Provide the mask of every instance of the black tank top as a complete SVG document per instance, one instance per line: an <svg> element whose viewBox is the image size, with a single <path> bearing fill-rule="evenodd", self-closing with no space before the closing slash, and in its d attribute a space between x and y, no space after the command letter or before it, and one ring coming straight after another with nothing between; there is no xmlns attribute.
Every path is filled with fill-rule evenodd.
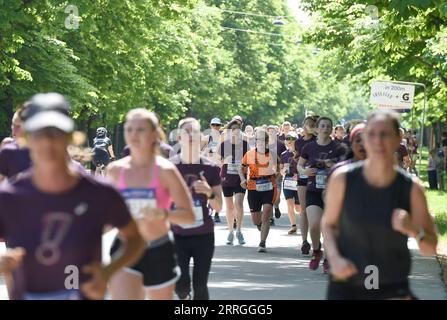
<svg viewBox="0 0 447 320"><path fill-rule="evenodd" d="M364 285L364 280L371 273L365 274L365 267L372 265L377 266L379 271L379 283L383 284L407 282L411 267L411 259L409 250L407 246L408 237L392 229L392 213L394 209L401 208L411 213L410 206L410 194L413 183L411 177L399 168L395 180L388 186L384 188L376 188L368 184L363 175L364 161L350 165L346 177L346 189L339 226L339 234L337 238L337 243L341 256L351 260L356 266L359 272L347 282L356 285Z"/></svg>

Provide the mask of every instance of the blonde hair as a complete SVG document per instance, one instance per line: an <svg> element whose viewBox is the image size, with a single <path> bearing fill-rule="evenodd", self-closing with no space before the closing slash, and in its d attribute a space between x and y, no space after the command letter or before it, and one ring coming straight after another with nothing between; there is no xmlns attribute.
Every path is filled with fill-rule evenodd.
<svg viewBox="0 0 447 320"><path fill-rule="evenodd" d="M166 141L166 136L160 124L159 117L155 113L148 110L144 108L136 108L129 111L126 116L126 122L137 119L146 120L154 132L155 130L158 137L157 141L154 145L154 150L153 150L155 154L160 154L160 140Z"/></svg>

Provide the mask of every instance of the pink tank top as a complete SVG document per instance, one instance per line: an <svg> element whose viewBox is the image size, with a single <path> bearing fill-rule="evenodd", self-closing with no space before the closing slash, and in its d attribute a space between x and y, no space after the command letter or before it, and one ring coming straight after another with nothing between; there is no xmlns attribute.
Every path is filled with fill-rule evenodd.
<svg viewBox="0 0 447 320"><path fill-rule="evenodd" d="M165 189L160 182L159 171L160 171L159 167L156 163L157 160L155 159L152 169L152 178L150 182L147 187L135 188L129 188L126 183L125 180L124 168L121 167L117 183L117 186L126 200L137 198L143 199L146 198L152 198L156 200L156 207L160 209L170 209L172 202L171 197Z"/></svg>

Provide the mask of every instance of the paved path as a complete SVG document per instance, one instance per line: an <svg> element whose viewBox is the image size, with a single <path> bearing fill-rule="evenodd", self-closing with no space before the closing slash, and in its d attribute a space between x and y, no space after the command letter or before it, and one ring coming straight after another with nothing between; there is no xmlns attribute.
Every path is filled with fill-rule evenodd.
<svg viewBox="0 0 447 320"><path fill-rule="evenodd" d="M244 223L244 234L247 243L243 246L236 245L232 246L226 246L227 231L226 223L216 224L216 248L209 280L210 295L212 299L235 300L261 300L324 299L327 285L327 276L323 274L321 265L317 271L311 271L307 268L310 257L302 256L298 249L302 238L298 235L288 235L289 222L286 213L285 201L283 200L280 207L283 214L281 218L276 220L276 226L272 227L267 242L268 253L257 253L257 247L259 240L259 231L251 224L249 212L245 212ZM417 296L421 299L447 299L445 287L441 280L439 263L433 258L424 258L417 254L415 242L410 240L409 245L414 257L411 278L411 286ZM113 231L104 236L104 261L108 260L107 253L114 235ZM7 299L6 290L2 279L0 277L0 299ZM223 222L225 218L224 212L221 216ZM5 249L0 245L0 253Z"/></svg>

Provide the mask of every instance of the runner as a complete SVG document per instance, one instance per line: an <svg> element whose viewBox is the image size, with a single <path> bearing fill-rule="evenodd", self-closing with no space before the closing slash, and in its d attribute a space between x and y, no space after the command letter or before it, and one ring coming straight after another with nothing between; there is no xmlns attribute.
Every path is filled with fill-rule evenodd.
<svg viewBox="0 0 447 320"><path fill-rule="evenodd" d="M344 141L345 132L344 127L340 124L339 124L335 126L334 139L336 141L340 143L343 143Z"/></svg>
<svg viewBox="0 0 447 320"><path fill-rule="evenodd" d="M414 237L417 241L421 254L428 256L436 254L437 237L433 220L428 212L427 203L421 186L400 168L395 165L394 153L400 143L398 118L388 111L375 111L369 115L364 133L365 145L368 157L365 161L340 168L333 175L329 182L326 198L326 206L322 224L326 250L331 263L331 274L327 295L327 299L412 299L413 295L410 289L408 279L411 267L411 256L407 245L408 237ZM374 268L379 271L377 288L367 289L365 283L370 282L366 279Z"/></svg>
<svg viewBox="0 0 447 320"><path fill-rule="evenodd" d="M326 181L329 169L337 163L343 160L345 150L341 145L330 138L332 127L332 120L326 117L320 117L316 123L317 131L317 140L306 145L302 150L298 164L298 171L308 176L308 187L306 197L306 208L311 238L312 241L313 255L308 267L312 270L317 270L321 259L323 255L320 239L321 235L320 228L321 220L324 208L323 196L323 192L326 186ZM327 274L329 266L326 259L324 259L323 266L323 271ZM310 166L306 169L304 166L307 161Z"/></svg>
<svg viewBox="0 0 447 320"><path fill-rule="evenodd" d="M222 123L219 118L213 118L210 123L210 130L209 135L203 137L201 148L204 155L211 161L215 163L219 163L219 157L218 148L222 140L223 133L221 133ZM220 216L219 217L220 212L214 211L214 223L221 223Z"/></svg>
<svg viewBox="0 0 447 320"><path fill-rule="evenodd" d="M111 280L111 297L115 300L142 300L146 298L152 300L172 300L175 284L181 275L177 262L172 234L170 234L170 223L194 223L194 214L187 187L175 166L170 162L159 155L159 142L162 130L155 114L145 109L133 109L127 114L124 129L125 140L131 150L131 156L122 159L111 163L107 168L107 177L113 181L125 199L143 237L147 245L144 253L137 263L130 267L119 271ZM114 242L110 251L112 257L117 253L123 242L118 236ZM175 213L170 211L172 199L176 205L177 209Z"/></svg>
<svg viewBox="0 0 447 320"><path fill-rule="evenodd" d="M93 142L93 160L95 171L95 175L100 174L101 170L107 166L110 162L115 160L111 139L107 137L107 129L103 127L99 127L96 132L96 136Z"/></svg>
<svg viewBox="0 0 447 320"><path fill-rule="evenodd" d="M340 162L334 165L331 169L328 178L329 181L329 178L335 170L343 166L359 161L366 160L366 153L363 142L363 133L365 125L364 123L360 123L351 130L349 139L351 147L352 152L352 156L347 155L348 159L347 160Z"/></svg>
<svg viewBox="0 0 447 320"><path fill-rule="evenodd" d="M278 164L278 169L281 155L285 150L286 152L286 147L284 143L278 139L278 130L276 126L270 125L268 127L269 143L269 147L268 145L270 155L276 160ZM275 201L274 206L275 218L278 219L281 217L281 213L279 207L281 192L281 188L278 189L278 194ZM281 187L282 183L282 174L278 171L276 175L276 185ZM274 226L274 220L273 217L270 221L271 225Z"/></svg>
<svg viewBox="0 0 447 320"><path fill-rule="evenodd" d="M181 276L176 286L176 293L181 300L191 299L191 281L189 269L191 257L194 262L192 283L194 300L209 300L209 294L207 285L209 273L214 252L214 225L208 205L219 213L222 207L222 191L219 167L200 154L200 123L193 117L181 120L178 127L181 131L179 144L181 148L181 153L170 159L176 165L190 189L195 207L196 223L189 225L172 225L175 237L175 244L181 270Z"/></svg>
<svg viewBox="0 0 447 320"><path fill-rule="evenodd" d="M255 147L255 143L254 130L252 126L251 125L247 125L244 132L247 138L247 141L250 149L256 148Z"/></svg>
<svg viewBox="0 0 447 320"><path fill-rule="evenodd" d="M297 183L298 177L297 170L298 154L295 149L295 143L297 139L297 135L293 132L290 132L286 135L285 140L287 151L284 151L281 155L281 162L280 166L281 172L284 177L284 193L288 208L288 214L291 225L291 227L287 234L295 234L297 231L295 211L296 212L300 213L301 209L299 203L298 195L297 190Z"/></svg>
<svg viewBox="0 0 447 320"><path fill-rule="evenodd" d="M0 182L6 178L11 179L19 173L31 167L31 160L28 147L25 146L25 133L23 129L23 115L28 106L25 102L16 112L13 117L11 128L14 141L13 143L6 144L0 151Z"/></svg>
<svg viewBox="0 0 447 320"><path fill-rule="evenodd" d="M299 202L301 206L300 227L302 239L301 252L304 255L308 255L310 251L311 247L308 241L307 241L309 229L309 225L306 208L306 195L308 179L307 175L303 173L299 173L298 186L298 192ZM299 156L301 155L303 147L312 142L316 141L315 132L315 127L318 117L314 116L307 116L303 122L303 136L297 140L295 144L295 148ZM308 166L306 162L305 167Z"/></svg>
<svg viewBox="0 0 447 320"><path fill-rule="evenodd" d="M405 131L403 128L399 128L399 134L401 141L397 150L395 155L396 155L398 165L405 170L409 168L411 164L411 160L409 156L407 148L403 142L402 141L404 139Z"/></svg>
<svg viewBox="0 0 447 320"><path fill-rule="evenodd" d="M270 227L270 220L272 216L273 206L278 195L276 180L275 178L278 170L277 160L271 155L268 148L269 142L269 136L265 130L259 129L256 133L256 148L247 152L243 158L241 167L239 174L241 181L241 185L244 189L248 189L248 200L253 223L259 228L261 232L260 236L261 240L258 248L258 252L266 252L266 241ZM245 177L245 171L248 169L248 182Z"/></svg>
<svg viewBox="0 0 447 320"><path fill-rule="evenodd" d="M144 247L143 240L120 195L111 185L72 169L66 152L74 127L74 121L68 116L70 105L61 95L54 93L33 95L26 113L24 127L27 133L33 165L30 170L13 183L8 183L0 192L0 236L5 237L11 250L0 260L5 261L7 256L13 256L14 263L2 268L2 273L8 276L13 275L13 285L11 299L104 299L108 281L115 272L138 259ZM110 264L101 266L101 245L103 229L107 225L117 227L125 243L121 252L117 254ZM67 282L76 283L79 279L80 289L67 287ZM67 268L73 270L71 276L67 275Z"/></svg>
<svg viewBox="0 0 447 320"><path fill-rule="evenodd" d="M292 129L293 129L290 122L288 121L286 121L282 124L281 129L281 133L278 137L278 139L284 143L287 135L291 130Z"/></svg>
<svg viewBox="0 0 447 320"><path fill-rule="evenodd" d="M245 193L245 189L241 187L239 173L243 157L249 149L248 144L242 137L241 130L241 126L239 122L233 119L227 126L227 128L230 132L230 136L221 143L219 147L219 153L221 157L222 168L221 169L222 185L226 208L227 222L229 233L226 244L231 245L233 244L234 236L234 219L236 219L237 228L236 233L236 237L240 245L246 244L241 230L243 219L244 210L243 209L243 204Z"/></svg>

